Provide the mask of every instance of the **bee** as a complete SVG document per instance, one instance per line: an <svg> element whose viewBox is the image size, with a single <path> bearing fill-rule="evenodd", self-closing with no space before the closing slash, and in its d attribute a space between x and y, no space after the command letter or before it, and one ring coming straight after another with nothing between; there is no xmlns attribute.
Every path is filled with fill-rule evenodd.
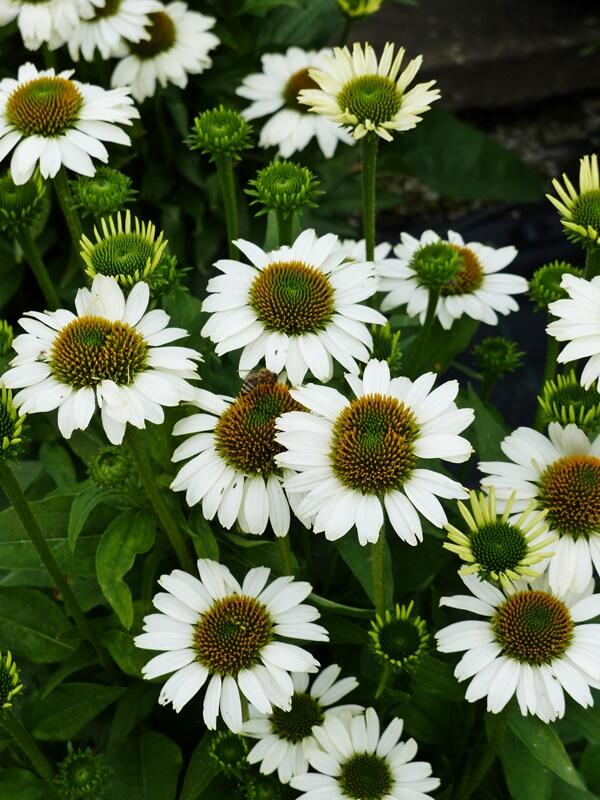
<svg viewBox="0 0 600 800"><path fill-rule="evenodd" d="M260 385L274 385L277 381L277 375L266 368L262 368L257 370L253 370L248 373L244 381L240 390L240 395L244 395L248 394Z"/></svg>

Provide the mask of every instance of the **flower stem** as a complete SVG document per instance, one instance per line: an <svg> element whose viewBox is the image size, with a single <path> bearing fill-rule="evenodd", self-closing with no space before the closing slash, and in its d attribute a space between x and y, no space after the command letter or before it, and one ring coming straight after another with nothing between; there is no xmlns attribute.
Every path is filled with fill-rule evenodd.
<svg viewBox="0 0 600 800"><path fill-rule="evenodd" d="M11 469L5 462L0 462L0 486L11 504L31 542L36 550L43 564L63 599L65 605L82 635L94 648L107 674L112 681L118 682L118 674L111 659L98 638L93 628L84 614L48 546L43 533L18 482Z"/></svg>
<svg viewBox="0 0 600 800"><path fill-rule="evenodd" d="M16 237L19 244L43 294L45 302L49 310L56 310L59 306L59 298L57 292L46 268L37 245L29 229L24 229L18 233Z"/></svg>
<svg viewBox="0 0 600 800"><path fill-rule="evenodd" d="M127 441L137 465L139 474L145 493L153 508L159 521L171 544L182 567L189 572L194 572L194 565L185 539L181 531L179 524L173 514L155 478L153 469L146 451L144 439L138 430L131 426L127 430Z"/></svg>
<svg viewBox="0 0 600 800"><path fill-rule="evenodd" d="M285 536L276 536L276 544L280 568L281 575L295 575L295 561L288 534Z"/></svg>
<svg viewBox="0 0 600 800"><path fill-rule="evenodd" d="M384 521L378 537L377 541L371 544L371 569L373 589L373 597L377 614L383 617L386 609L385 562L386 527Z"/></svg>
<svg viewBox="0 0 600 800"><path fill-rule="evenodd" d="M481 784L485 778L497 757L499 749L505 734L508 722L508 705L499 714L491 715L492 721L490 725L490 733L487 746L479 762L476 767L470 774L466 773L460 783L456 795L456 800L469 800Z"/></svg>
<svg viewBox="0 0 600 800"><path fill-rule="evenodd" d="M80 241L82 234L82 228L78 213L75 209L72 195L65 170L62 167L54 178L54 185L58 200L60 205L72 239L74 249L77 254L79 253Z"/></svg>
<svg viewBox="0 0 600 800"><path fill-rule="evenodd" d="M5 709L0 715L0 725L11 737L19 748L29 761L38 775L46 781L51 782L54 775L54 769L50 763L46 758L20 719L11 709Z"/></svg>
<svg viewBox="0 0 600 800"><path fill-rule="evenodd" d="M555 377L557 362L559 351L559 342L552 336L547 336L546 356L543 376L542 389L546 382L551 380ZM542 407L538 404L535 419L535 429L540 430L542 426L542 418L543 412Z"/></svg>
<svg viewBox="0 0 600 800"><path fill-rule="evenodd" d="M369 132L362 140L362 196L363 218L363 235L365 240L366 254L366 261L374 261L375 239L376 185L376 172L378 137L374 132Z"/></svg>
<svg viewBox="0 0 600 800"><path fill-rule="evenodd" d="M429 294L425 320L421 329L412 342L410 351L405 362L405 372L410 377L418 375L421 369L423 362L423 354L425 353L429 338L435 322L435 314L439 298L439 290L430 289Z"/></svg>
<svg viewBox="0 0 600 800"><path fill-rule="evenodd" d="M586 254L585 275L586 279L590 280L594 277L600 274L600 245L596 243L586 249Z"/></svg>
<svg viewBox="0 0 600 800"><path fill-rule="evenodd" d="M290 245L292 244L294 216L292 212L286 217L283 211L277 210L276 214L277 218L278 237L279 239L278 243L279 247L286 245Z"/></svg>
<svg viewBox="0 0 600 800"><path fill-rule="evenodd" d="M344 15L344 23L340 40L340 47L346 46L352 30L354 22L354 18L348 15Z"/></svg>
<svg viewBox="0 0 600 800"><path fill-rule="evenodd" d="M230 258L236 257L236 249L232 242L238 238L238 231L239 227L237 202L236 195L236 187L233 169L233 161L231 157L221 155L216 157L215 160L225 211L228 245L228 250Z"/></svg>

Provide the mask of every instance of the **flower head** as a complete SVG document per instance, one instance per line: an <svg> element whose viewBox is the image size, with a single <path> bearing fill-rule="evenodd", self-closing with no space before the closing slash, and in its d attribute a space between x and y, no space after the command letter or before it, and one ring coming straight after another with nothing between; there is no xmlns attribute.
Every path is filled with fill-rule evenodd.
<svg viewBox="0 0 600 800"><path fill-rule="evenodd" d="M194 126L187 142L191 150L199 149L213 160L221 156L239 160L243 150L252 147L251 135L252 127L238 111L220 106L204 111L194 119Z"/></svg>
<svg viewBox="0 0 600 800"><path fill-rule="evenodd" d="M75 205L85 216L102 217L117 213L136 198L138 192L132 188L132 181L128 176L118 170L108 167L100 166L93 177L80 176L76 180L71 182L71 188Z"/></svg>
<svg viewBox="0 0 600 800"><path fill-rule="evenodd" d="M238 369L243 373L253 369L263 357L267 368L277 374L285 368L292 384L300 384L309 370L322 382L332 378L334 359L353 372L357 371L356 361L368 361L372 339L364 322L385 323L383 315L361 303L378 289L373 265L369 263L344 263L345 253L339 248L337 236L330 234L318 238L313 230L305 230L292 244L267 253L249 241L239 240L235 243L252 264L222 259L214 266L224 274L210 279L207 287L209 295L203 304L203 310L212 314L201 333L215 342L217 355L243 348Z"/></svg>
<svg viewBox="0 0 600 800"><path fill-rule="evenodd" d="M580 277L584 277L584 271L567 262L555 260L542 266L535 271L529 283L529 294L537 310L547 309L551 303L567 297L567 291L561 284L563 275L568 274Z"/></svg>
<svg viewBox="0 0 600 800"><path fill-rule="evenodd" d="M102 141L130 145L130 139L120 126L128 126L139 116L127 89L107 90L71 79L72 70L55 73L54 69L38 71L32 63L26 63L19 68L18 79L6 78L0 81L0 151L3 159L13 150L10 168L13 181L18 185L26 183L32 176L38 163L43 178L54 177L62 166L80 174L93 176L96 170L91 158L108 161L108 153Z"/></svg>
<svg viewBox="0 0 600 800"><path fill-rule="evenodd" d="M144 649L165 651L149 661L143 669L144 678L149 679L174 672L163 687L159 699L161 706L171 703L177 712L208 682L203 709L204 722L209 729L215 730L219 713L232 732L242 731L242 707L240 693L260 712L271 715L274 708L290 709L294 690L291 672L316 672L319 663L305 649L281 639L328 641L326 630L314 622L320 616L316 608L302 603L312 590L310 584L296 581L290 576L277 578L267 585L270 570L260 566L249 571L240 585L226 566L202 558L197 562L200 579L179 570L160 577L159 584L166 590L154 597L153 603L160 613L147 616L144 621L144 632L135 639L136 646Z"/></svg>
<svg viewBox="0 0 600 800"><path fill-rule="evenodd" d="M98 488L110 490L122 490L135 485L137 478L136 466L129 449L123 447L107 446L101 448L91 459L88 465L88 471L90 479Z"/></svg>
<svg viewBox="0 0 600 800"><path fill-rule="evenodd" d="M0 177L0 230L16 235L26 228L32 228L40 217L45 206L46 194L44 183L38 171L35 171L30 180L23 184L16 185L9 170L4 176Z"/></svg>
<svg viewBox="0 0 600 800"><path fill-rule="evenodd" d="M286 217L307 207L316 207L315 198L320 193L318 189L319 181L315 175L307 168L290 161L274 161L259 171L255 179L249 182L250 188L246 190L247 194L255 198L250 204L260 206L257 216L264 214L271 210L280 212Z"/></svg>
<svg viewBox="0 0 600 800"><path fill-rule="evenodd" d="M461 502L457 503L460 513L467 527L466 532L450 524L445 525L449 540L443 544L445 548L458 554L465 565L460 569L459 574L476 574L483 580L501 584L503 588L509 587L511 582L526 577L537 577L546 564L539 564L552 555L551 545L556 538L548 534L548 525L544 519L547 512L535 510L535 501L531 502L513 522L509 520L515 495L510 496L501 515L496 513L495 494L493 486L488 495L471 491L470 496L470 508Z"/></svg>
<svg viewBox="0 0 600 800"><path fill-rule="evenodd" d="M548 569L550 587L561 595L568 591L582 592L592 578L594 564L600 575L600 435L593 442L573 423L562 428L558 423L550 423L547 436L528 428L519 428L503 440L501 447L510 462L483 462L478 466L486 475L482 481L484 487L494 487L498 508L503 509L514 491L513 514L525 510L533 500L537 509L546 512L546 518L551 534L558 537Z"/></svg>
<svg viewBox="0 0 600 800"><path fill-rule="evenodd" d="M31 50L36 50L44 43L48 43L52 49L61 45L68 40L79 26L82 19L92 16L96 8L102 6L106 0L0 0L0 25L4 26L16 19L25 47Z"/></svg>
<svg viewBox="0 0 600 800"><path fill-rule="evenodd" d="M352 145L353 139L341 127L326 119L309 114L307 109L298 99L302 89L318 87L308 73L311 68L322 66L326 55L330 54L331 50L305 51L297 47L291 47L284 53L266 53L261 58L262 72L248 75L235 93L253 102L242 113L246 119L251 120L266 116L270 117L262 128L259 145L264 148L276 146L281 157L288 158L295 152L304 150L312 139L316 138L324 157L331 158L334 154L339 141Z"/></svg>
<svg viewBox="0 0 600 800"><path fill-rule="evenodd" d="M377 269L380 280L380 290L387 294L381 305L383 312L406 305L406 314L424 321L431 292L440 293L436 309L437 318L444 329L450 329L455 320L465 315L491 325L498 324L498 314L506 315L519 308L512 295L527 292L528 282L520 276L501 272L518 254L513 246L495 249L476 242L465 242L461 235L449 230L447 240L442 240L434 231L428 230L418 240L405 232L401 234L401 243L393 250L397 258L383 260Z"/></svg>
<svg viewBox="0 0 600 800"><path fill-rule="evenodd" d="M20 676L10 651L7 651L3 657L0 652L0 716L3 709L8 709L12 707L12 699L23 690L23 686L20 682Z"/></svg>
<svg viewBox="0 0 600 800"><path fill-rule="evenodd" d="M564 185L557 179L553 179L553 186L558 198L550 194L546 195L548 199L555 207L561 216L561 221L568 238L586 247L597 245L600 234L600 180L597 154L583 156L580 161L579 182L579 191L577 191L565 173L562 177Z"/></svg>
<svg viewBox="0 0 600 800"><path fill-rule="evenodd" d="M74 749L69 742L68 747L68 754L59 764L55 783L59 784L61 796L66 800L100 800L104 795L105 782L108 771L101 757L93 754L90 748L82 749Z"/></svg>
<svg viewBox="0 0 600 800"><path fill-rule="evenodd" d="M364 714L352 716L348 713L330 718L321 726L313 730L319 746L309 750L308 761L315 771L294 777L291 782L292 787L303 792L297 800L312 800L317 797L327 800L351 798L355 800L406 800L410 798L429 800L429 793L439 787L439 780L431 776L431 766L426 762L412 762L418 750L415 739L399 742L403 727L403 721L395 717L384 731L380 732L380 720L374 708L367 708Z"/></svg>
<svg viewBox="0 0 600 800"><path fill-rule="evenodd" d="M74 430L88 428L97 406L101 412L102 424L111 444L121 444L127 423L144 429L146 420L160 424L164 419L163 406L175 406L194 395L188 380L197 380L195 361L201 360L200 354L189 348L163 345L188 335L184 329L168 328L169 316L159 308L146 313L149 297L148 284L136 283L126 299L114 278L97 274L90 289L79 289L75 300L76 314L64 309L45 312L29 312L19 321L25 332L15 339L13 345L17 353L3 379L6 386L21 389L15 396L15 404L22 413L38 413L58 409L58 426L64 438L69 438Z"/></svg>
<svg viewBox="0 0 600 800"><path fill-rule="evenodd" d="M294 691L289 709L274 708L271 714L263 713L250 706L250 718L243 724L242 733L259 740L248 754L248 763L260 765L261 774L270 774L277 771L280 782L287 784L294 776L305 773L309 769L308 754L317 744L313 731L314 726L322 726L330 716L338 716L343 713L357 714L363 710L359 705L335 705L358 686L358 682L353 676L339 680L341 668L334 664L319 672L309 687L309 676L305 673L296 673L292 675Z"/></svg>
<svg viewBox="0 0 600 800"><path fill-rule="evenodd" d="M383 325L371 325L370 330L373 340L373 344L372 357L377 360L385 361L389 364L391 375L395 377L399 374L402 358L402 354L399 344L401 329L393 333L389 324Z"/></svg>
<svg viewBox="0 0 600 800"><path fill-rule="evenodd" d="M170 82L182 89L187 86L188 76L202 73L213 64L209 54L219 43L219 39L210 31L216 22L214 18L189 9L187 3L177 0L161 6L160 10L149 13L150 23L147 29L148 37L136 42L130 41L127 46L128 51L115 67L111 80L112 86L130 86L134 97L139 103L156 93L157 85L165 88Z"/></svg>
<svg viewBox="0 0 600 800"><path fill-rule="evenodd" d="M381 7L383 0L338 0L338 5L345 14L352 18L359 18L371 15L377 12Z"/></svg>
<svg viewBox="0 0 600 800"><path fill-rule="evenodd" d="M198 389L192 403L203 412L178 421L173 431L174 435L189 435L174 452L172 461L190 460L180 469L170 487L175 491L186 490L186 502L191 506L201 502L204 516L211 521L216 514L222 526L229 529L237 521L244 533L263 534L269 522L276 536L283 536L288 533L290 522L289 500L282 487L285 472L276 466L275 457L282 449L275 436L275 420L281 413L302 408L292 397L287 386L278 382L274 374L264 370L250 375L236 399L217 395Z"/></svg>
<svg viewBox="0 0 600 800"><path fill-rule="evenodd" d="M216 733L210 743L209 750L209 755L218 765L220 770L227 776L237 778L247 769L247 764L248 746L245 738L233 733L229 730L221 730Z"/></svg>
<svg viewBox="0 0 600 800"><path fill-rule="evenodd" d="M0 384L0 461L15 457L20 452L23 441L23 426L25 419L25 415L20 413L13 401L12 392L4 385ZM4 381L7 372L1 377Z"/></svg>
<svg viewBox="0 0 600 800"><path fill-rule="evenodd" d="M564 426L573 423L583 429L588 435L597 430L600 420L600 393L596 387L583 388L576 376L573 369L553 379L545 382L542 393L538 398L542 411L542 420L545 427L554 421Z"/></svg>
<svg viewBox="0 0 600 800"><path fill-rule="evenodd" d="M505 587L503 591L473 576L463 576L462 580L472 594L441 598L440 605L465 610L485 619L471 619L449 625L436 634L438 650L445 653L465 651L454 672L459 681L471 679L466 692L466 700L473 702L487 696L487 710L493 713L500 712L515 694L522 715L534 714L547 723L563 716L565 709L564 691L585 708L594 704L589 686L600 681L600 666L596 654L600 645L598 626L579 624L600 614L600 595L593 595L593 581L589 582L583 593L559 595L550 589L544 576L528 583L522 581Z"/></svg>
<svg viewBox="0 0 600 800"><path fill-rule="evenodd" d="M365 367L363 378L347 373L346 378L356 397L350 401L335 389L312 384L292 391L292 397L309 410L284 413L277 421L277 441L288 449L276 457L276 464L299 473L285 481L286 490L305 494L297 512L312 519L315 532L324 532L327 539L335 541L355 526L361 545L377 541L384 521L384 509L396 533L409 544L416 545L423 537L418 511L440 528L447 520L438 498L467 497L461 484L433 470L420 468L422 459L437 458L459 463L468 459L472 447L460 434L473 420L472 409L458 409L453 401L459 389L456 381L446 382L433 391L434 373L424 374L414 382L404 377L391 379L388 363L372 360Z"/></svg>
<svg viewBox="0 0 600 800"><path fill-rule="evenodd" d="M412 82L422 63L422 56L413 59L400 74L400 70L405 51L402 47L394 54L394 45L387 42L379 62L371 45L355 43L352 52L346 47L334 49L333 56L324 56L322 68L311 68L308 73L320 88L304 88L299 95L299 102L310 107L310 110L352 130L353 137L358 140L371 132L390 142L393 138L392 132L409 130L415 127L433 102L441 97L438 89L433 89L435 81L418 84L408 91L407 87Z"/></svg>
<svg viewBox="0 0 600 800"><path fill-rule="evenodd" d="M157 235L154 223L142 221L136 217L132 217L128 209L123 217L119 211L115 217L103 218L100 223L101 232L94 226L95 243L83 234L81 241L81 256L86 266L86 274L93 278L97 275L111 276L122 286L129 287L139 281L147 281L160 262L168 243L162 231Z"/></svg>
<svg viewBox="0 0 600 800"><path fill-rule="evenodd" d="M157 0L101 0L97 5L92 16L82 20L66 41L71 59L77 62L81 57L87 62L93 61L97 50L103 60L126 55L128 43L148 42L151 38L149 28L151 24L151 14L162 11L163 4Z"/></svg>
<svg viewBox="0 0 600 800"><path fill-rule="evenodd" d="M600 390L600 275L589 280L565 273L560 284L567 293L568 297L549 304L549 313L558 318L547 326L546 331L558 341L567 343L558 356L558 363L566 363L583 358L588 358L581 374L581 383L586 389L596 381Z"/></svg>
<svg viewBox="0 0 600 800"><path fill-rule="evenodd" d="M414 668L426 651L430 638L425 621L420 617L412 614L414 604L412 600L407 606L396 604L394 611L387 609L382 617L378 614L371 624L369 635L371 639L371 648L378 658L386 665L397 671L410 670Z"/></svg>

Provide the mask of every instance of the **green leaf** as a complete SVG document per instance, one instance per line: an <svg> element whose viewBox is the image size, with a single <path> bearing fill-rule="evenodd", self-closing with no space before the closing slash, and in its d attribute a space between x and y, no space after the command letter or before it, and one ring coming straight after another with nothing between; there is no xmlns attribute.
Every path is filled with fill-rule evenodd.
<svg viewBox="0 0 600 800"><path fill-rule="evenodd" d="M112 629L104 632L102 635L102 640L113 658L123 672L135 678L141 679L141 670L145 663L149 660L147 652L136 647L133 640L133 636L128 632L116 629Z"/></svg>
<svg viewBox="0 0 600 800"><path fill-rule="evenodd" d="M70 656L73 651L73 645L65 639L67 633L73 629L58 604L41 592L33 589L17 587L13 588L0 588L0 650L9 649L17 656L22 656L33 663L50 663L62 660Z"/></svg>
<svg viewBox="0 0 600 800"><path fill-rule="evenodd" d="M59 800L59 795L49 784L30 772L26 770L18 768L8 768L0 770L0 796L9 800Z"/></svg>
<svg viewBox="0 0 600 800"><path fill-rule="evenodd" d="M71 739L99 714L118 699L126 690L122 687L114 687L97 684L73 682L68 684L63 684L45 697L35 696L31 698L27 708L27 720L35 737L45 741L65 741Z"/></svg>
<svg viewBox="0 0 600 800"><path fill-rule="evenodd" d="M191 513L189 522L194 546L197 555L201 558L208 558L219 562L219 545L209 523L205 518L199 508L195 508Z"/></svg>
<svg viewBox="0 0 600 800"><path fill-rule="evenodd" d="M139 681L131 684L115 706L111 725L107 750L111 750L118 746L128 737L138 724L148 717L155 708L158 700L159 688L149 683Z"/></svg>
<svg viewBox="0 0 600 800"><path fill-rule="evenodd" d="M454 676L452 666L430 655L423 655L419 661L413 674L414 680L428 693L450 700L461 701L464 696L464 689L458 682Z"/></svg>
<svg viewBox="0 0 600 800"><path fill-rule="evenodd" d="M43 442L40 448L40 459L45 469L54 481L57 487L60 487L76 483L76 472L71 457L65 448L57 442Z"/></svg>
<svg viewBox="0 0 600 800"><path fill-rule="evenodd" d="M370 600L375 602L371 569L371 564L373 545L362 546L354 532L351 532L334 543L346 563L360 583ZM384 547L384 561L386 596L386 605L391 608L393 597L393 578L389 545L386 539Z"/></svg>
<svg viewBox="0 0 600 800"><path fill-rule="evenodd" d="M129 510L117 517L106 530L99 544L96 555L96 566L98 581L105 597L115 611L124 627L129 629L133 623L134 614L132 596L129 588L123 578L132 567L136 556L147 551L153 546L155 538L155 522L150 512Z"/></svg>
<svg viewBox="0 0 600 800"><path fill-rule="evenodd" d="M474 409L475 415L474 421L465 434L472 443L478 458L485 461L501 459L505 458L499 445L508 433L508 428L496 411L481 401L471 385L468 386L467 399L465 405Z"/></svg>
<svg viewBox="0 0 600 800"><path fill-rule="evenodd" d="M285 6L299 8L300 6L299 0L244 0L240 9L235 13L240 14L246 13L258 16L264 16L266 13L275 8Z"/></svg>
<svg viewBox="0 0 600 800"><path fill-rule="evenodd" d="M94 486L90 486L74 497L70 511L68 525L68 540L71 551L74 551L77 540L85 525L92 511L99 505L115 497L115 493L111 491Z"/></svg>
<svg viewBox="0 0 600 800"><path fill-rule="evenodd" d="M93 664L97 661L97 657L91 645L87 642L82 642L76 651L66 659L52 675L45 685L42 690L41 696L45 697L71 675Z"/></svg>
<svg viewBox="0 0 600 800"><path fill-rule="evenodd" d="M318 607L342 616L354 617L366 619L373 619L373 609L367 609L357 608L342 604L336 602L312 593L309 598L312 603Z"/></svg>
<svg viewBox="0 0 600 800"><path fill-rule="evenodd" d="M509 728L536 760L546 767L565 782L576 788L585 790L585 785L572 763L562 743L554 729L549 725L544 723L536 717L522 716L518 710L513 710L509 718Z"/></svg>
<svg viewBox="0 0 600 800"><path fill-rule="evenodd" d="M582 756L580 763L580 770L586 782L592 791L597 793L600 792L600 746L596 744L587 746Z"/></svg>
<svg viewBox="0 0 600 800"><path fill-rule="evenodd" d="M154 732L146 732L137 740L125 742L106 754L106 763L110 770L104 800L175 800L177 792L177 782L182 763L181 753L177 745L164 735Z"/></svg>
<svg viewBox="0 0 600 800"><path fill-rule="evenodd" d="M205 734L196 747L192 755L186 772L183 786L179 800L196 800L200 795L210 784L219 771L219 767L216 761L209 756L209 749L212 738L211 734Z"/></svg>
<svg viewBox="0 0 600 800"><path fill-rule="evenodd" d="M508 729L505 733L500 748L500 755L506 780L512 800L550 800L552 787L552 773L541 765L531 751L523 747L519 739Z"/></svg>

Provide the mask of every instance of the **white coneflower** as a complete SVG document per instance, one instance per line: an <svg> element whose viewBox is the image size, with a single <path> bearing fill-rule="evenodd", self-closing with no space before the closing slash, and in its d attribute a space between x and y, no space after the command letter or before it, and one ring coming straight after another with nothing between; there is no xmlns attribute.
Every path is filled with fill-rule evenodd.
<svg viewBox="0 0 600 800"><path fill-rule="evenodd" d="M53 47L58 46L67 41L82 19L91 17L96 9L104 5L106 0L0 0L0 25L5 25L16 19L25 47L31 50L36 50L44 43L48 43Z"/></svg>
<svg viewBox="0 0 600 800"><path fill-rule="evenodd" d="M440 98L440 92L433 88L435 81L419 84L406 91L422 64L422 56L413 59L400 74L400 70L405 51L402 47L394 54L394 45L387 42L379 61L371 45L355 43L351 52L347 47L334 49L334 54L323 58L323 66L309 70L309 76L319 85L317 89L306 88L299 93L299 101L308 106L310 110L352 130L355 139L361 139L371 131L386 140L392 141L394 131L406 131L415 127L429 108L431 103Z"/></svg>
<svg viewBox="0 0 600 800"><path fill-rule="evenodd" d="M548 308L550 314L558 318L547 326L547 332L560 342L567 342L557 359L560 364L586 358L588 359L581 373L581 384L587 389L596 381L600 391L600 275L589 280L565 273L560 286L567 291L568 297L551 303Z"/></svg>
<svg viewBox="0 0 600 800"><path fill-rule="evenodd" d="M292 673L294 692L289 710L276 709L270 714L263 713L250 706L249 719L243 724L242 733L259 740L248 754L247 759L250 764L260 764L261 773L270 774L276 771L281 783L289 783L291 778L309 771L308 752L318 744L312 731L315 725L321 726L331 715L338 716L343 713L358 714L364 709L357 705L334 705L359 685L355 677L349 677L338 680L342 669L334 663L320 672L314 679L309 690L309 676L305 673Z"/></svg>
<svg viewBox="0 0 600 800"><path fill-rule="evenodd" d="M149 290L146 283L136 283L126 299L114 278L98 275L93 281L91 289L79 289L75 300L76 314L65 309L43 312L28 312L19 322L26 332L16 337L12 345L17 354L2 380L7 387L21 389L15 396L15 403L23 413L39 413L58 409L58 426L63 436L69 438L74 430L87 428L97 408L101 411L102 424L109 440L114 444L122 443L127 423L143 429L147 420L156 423L164 422L163 406L177 406L180 401L192 399L194 389L187 381L198 379L195 362L201 360L201 355L191 348L166 345L187 335L185 329L169 328L169 316L159 308L148 312Z"/></svg>
<svg viewBox="0 0 600 800"><path fill-rule="evenodd" d="M579 191L576 190L566 174L562 175L564 186L555 178L552 183L558 198L548 194L546 195L561 215L561 221L566 231L568 238L585 246L597 246L600 235L600 176L598 164L598 158L596 154L583 156L580 161L579 182Z"/></svg>
<svg viewBox="0 0 600 800"><path fill-rule="evenodd" d="M263 534L269 522L276 536L283 536L288 533L290 522L289 500L282 487L285 472L276 466L274 458L282 449L275 439L275 420L282 412L303 408L291 397L287 386L276 381L276 377L265 369L250 375L247 385L234 400L198 389L192 403L202 411L179 421L172 432L176 435L187 435L186 440L174 451L173 462L190 459L180 470L171 485L173 491L186 491L186 502L191 506L201 502L203 515L210 520L217 516L221 525L230 529L237 520L244 533Z"/></svg>
<svg viewBox="0 0 600 800"><path fill-rule="evenodd" d="M96 49L104 60L114 57L121 57L127 54L127 43L132 42L148 41L151 37L149 30L151 13L160 11L164 5L158 0L105 0L104 4L95 10L90 18L81 20L66 42L71 57L75 62L81 57L87 61L93 61Z"/></svg>
<svg viewBox="0 0 600 800"><path fill-rule="evenodd" d="M291 47L284 53L268 53L261 56L262 72L248 75L236 92L240 96L252 101L250 106L241 113L248 121L269 115L269 119L262 127L259 143L261 147L277 146L280 155L284 158L304 149L312 138L316 139L323 154L329 159L334 155L338 142L353 144L353 138L340 126L324 118L309 114L307 107L298 101L298 94L303 89L318 86L309 75L309 69L322 66L324 56L330 54L331 50L305 51L297 47Z"/></svg>
<svg viewBox="0 0 600 800"><path fill-rule="evenodd" d="M473 420L473 410L456 408L454 401L458 391L458 383L450 380L432 391L435 378L433 373L424 374L414 382L404 377L391 379L388 363L371 359L365 367L363 378L353 375L345 375L357 398L349 400L335 389L311 384L291 392L293 398L307 408L308 412L294 411L284 414L277 420L278 441L288 449L276 457L277 464L298 473L285 482L288 491L306 495L297 508L300 514L314 519L314 531L324 532L327 539L335 541L355 526L361 545L378 540L386 513L397 535L413 546L423 539L419 512L435 526L440 527L448 520L438 498L465 498L468 493L459 483L434 470L421 468L421 460L438 459L459 463L468 459L472 449L468 441L459 435Z"/></svg>
<svg viewBox="0 0 600 800"><path fill-rule="evenodd" d="M430 800L429 793L439 787L440 781L431 775L432 769L430 763L413 761L417 751L417 744L414 739L400 742L404 721L395 717L382 733L379 718L374 708L368 708L363 715L352 716L348 714L327 719L322 726L314 728L314 735L320 747L310 750L309 761L315 772L308 772L292 779L291 786L303 792L298 800L424 800Z"/></svg>
<svg viewBox="0 0 600 800"><path fill-rule="evenodd" d="M498 314L506 315L519 307L512 295L528 291L527 280L521 276L501 272L517 255L516 249L511 246L495 249L477 242L465 242L461 235L453 231L448 231L448 240L443 240L433 231L427 230L418 239L406 233L401 234L401 242L394 250L397 260L385 260L378 267L379 289L387 294L381 305L383 312L406 305L406 313L424 322L431 292L439 292L435 313L443 328L450 329L455 320L465 315L490 325L498 324Z"/></svg>
<svg viewBox="0 0 600 800"><path fill-rule="evenodd" d="M242 348L239 367L242 374L252 369L264 358L267 369L275 373L286 370L292 385L302 383L309 369L318 380L327 381L332 377L334 359L354 373L358 370L356 361L367 362L373 339L364 322L385 323L383 315L363 304L377 289L374 267L370 262L349 263L334 234L317 237L314 230L305 230L292 244L267 253L249 241L239 240L235 243L252 264L225 259L214 264L223 274L210 279L207 288L210 296L203 302L203 310L212 314L201 333L215 343L217 356Z"/></svg>
<svg viewBox="0 0 600 800"><path fill-rule="evenodd" d="M478 466L487 475L482 481L483 487L493 487L500 508L514 492L514 512L523 511L533 500L538 509L546 511L550 532L559 538L551 547L554 552L548 567L550 587L561 594L568 591L582 592L592 578L594 565L600 575L600 434L592 441L574 423L563 427L557 423L550 423L547 436L526 427L519 428L505 438L500 446L510 462L483 462Z"/></svg>
<svg viewBox="0 0 600 800"><path fill-rule="evenodd" d="M281 639L296 639L310 641L328 641L325 629L314 621L320 617L317 609L302 602L313 590L310 584L296 581L291 577L280 577L268 584L270 569L263 567L251 568L240 585L226 566L207 559L199 559L198 564L200 579L180 570L161 576L159 583L166 591L154 596L153 603L160 613L144 617L144 632L135 638L136 647L164 652L150 660L142 670L147 680L171 673L160 693L159 704L171 704L177 712L208 682L203 705L203 719L208 728L214 730L220 715L233 732L242 732L242 705L240 693L256 708L265 713L273 713L273 708L290 709L294 690L291 672L316 672L319 664L307 650Z"/></svg>
<svg viewBox="0 0 600 800"><path fill-rule="evenodd" d="M140 102L155 94L158 85L164 88L170 83L184 89L187 85L189 76L202 73L213 64L209 54L219 43L219 39L210 31L216 22L214 18L189 9L187 3L178 1L162 5L160 10L150 14L149 38L128 44L128 54L117 64L111 79L112 86L131 86L133 97Z"/></svg>
<svg viewBox="0 0 600 800"><path fill-rule="evenodd" d="M485 618L458 622L440 630L436 635L439 651L447 653L466 651L454 672L459 681L470 679L465 698L472 702L487 696L487 710L498 714L515 694L522 714L536 715L548 723L564 715L565 701L563 690L584 708L594 704L589 686L596 686L600 678L600 632L597 625L577 625L600 614L600 595L593 594L593 580L583 593L558 595L551 591L544 576L529 583L517 582L505 588L504 592L474 576L462 576L463 581L472 594L441 598L440 604L470 612Z"/></svg>
<svg viewBox="0 0 600 800"><path fill-rule="evenodd" d="M26 183L31 177L38 163L43 178L54 177L62 166L82 175L93 176L96 170L92 158L108 162L108 153L103 142L113 142L130 146L130 139L120 126L132 124L132 120L140 117L127 88L107 91L98 86L82 83L71 79L72 69L55 74L54 69L38 71L32 63L26 63L19 68L18 79L6 78L0 81L0 162L13 150L10 167L12 179L17 186Z"/></svg>

